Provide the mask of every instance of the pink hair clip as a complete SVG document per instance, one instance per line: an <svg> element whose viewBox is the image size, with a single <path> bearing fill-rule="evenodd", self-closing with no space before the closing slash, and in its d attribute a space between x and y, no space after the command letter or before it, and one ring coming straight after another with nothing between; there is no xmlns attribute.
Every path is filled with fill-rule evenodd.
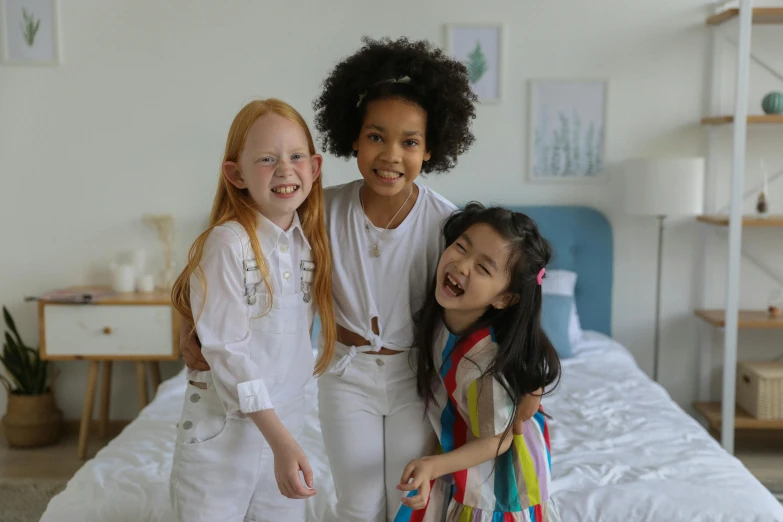
<svg viewBox="0 0 783 522"><path fill-rule="evenodd" d="M546 270L544 267L542 267L539 272L537 276L537 283L540 287L542 285L544 274L545 276Z"/></svg>

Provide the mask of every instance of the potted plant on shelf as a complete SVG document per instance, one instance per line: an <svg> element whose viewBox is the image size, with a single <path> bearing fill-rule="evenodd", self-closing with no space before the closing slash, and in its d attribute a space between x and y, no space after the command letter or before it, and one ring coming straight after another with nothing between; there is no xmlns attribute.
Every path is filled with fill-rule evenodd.
<svg viewBox="0 0 783 522"><path fill-rule="evenodd" d="M62 411L56 406L53 390L53 378L49 374L48 362L41 359L38 351L25 345L8 310L3 306L3 313L6 329L3 349L0 359L10 379L0 375L0 380L8 393L7 413L2 420L4 434L10 446L19 447L34 447L47 445L56 442L62 433L63 419Z"/></svg>

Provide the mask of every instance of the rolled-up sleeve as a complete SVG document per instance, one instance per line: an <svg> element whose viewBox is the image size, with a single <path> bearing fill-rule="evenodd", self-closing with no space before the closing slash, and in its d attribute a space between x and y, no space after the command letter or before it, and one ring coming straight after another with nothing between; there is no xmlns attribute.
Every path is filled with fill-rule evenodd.
<svg viewBox="0 0 783 522"><path fill-rule="evenodd" d="M204 281L200 281L194 273L190 280L190 295L196 330L202 346L202 353L210 367L215 388L229 417L237 417L256 411L273 408L272 402L258 365L253 360L250 353L251 331L247 306L245 302L244 271L241 239L231 228L217 226L211 231L204 245L200 266Z"/></svg>

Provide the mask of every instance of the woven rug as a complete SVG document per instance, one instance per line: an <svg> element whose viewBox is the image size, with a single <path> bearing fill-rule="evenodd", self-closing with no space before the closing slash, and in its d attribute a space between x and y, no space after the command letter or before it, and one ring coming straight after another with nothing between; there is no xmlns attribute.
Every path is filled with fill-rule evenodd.
<svg viewBox="0 0 783 522"><path fill-rule="evenodd" d="M64 489L67 484L67 480L25 480L0 482L0 506L2 506L2 522L38 522L46 509L51 498Z"/></svg>

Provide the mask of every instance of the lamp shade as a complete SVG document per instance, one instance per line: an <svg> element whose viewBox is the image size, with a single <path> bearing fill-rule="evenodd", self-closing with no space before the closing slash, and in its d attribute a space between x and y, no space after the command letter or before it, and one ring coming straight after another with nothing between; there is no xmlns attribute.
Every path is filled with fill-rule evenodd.
<svg viewBox="0 0 783 522"><path fill-rule="evenodd" d="M624 167L623 199L625 212L629 214L662 216L697 215L703 213L705 158L640 158L626 161Z"/></svg>

